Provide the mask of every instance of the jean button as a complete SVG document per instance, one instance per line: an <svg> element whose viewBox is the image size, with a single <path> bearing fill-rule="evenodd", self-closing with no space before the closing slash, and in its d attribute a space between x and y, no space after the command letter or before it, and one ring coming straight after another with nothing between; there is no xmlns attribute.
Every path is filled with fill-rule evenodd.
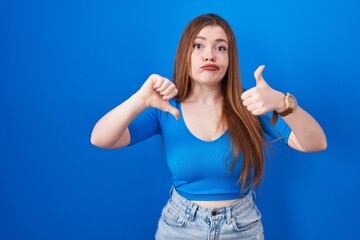
<svg viewBox="0 0 360 240"><path fill-rule="evenodd" d="M211 216L216 216L218 214L216 210L212 210L211 212Z"/></svg>

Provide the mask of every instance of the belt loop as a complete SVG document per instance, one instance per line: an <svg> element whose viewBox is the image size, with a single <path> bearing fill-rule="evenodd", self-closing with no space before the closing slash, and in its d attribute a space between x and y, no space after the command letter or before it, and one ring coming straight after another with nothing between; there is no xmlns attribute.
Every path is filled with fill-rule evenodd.
<svg viewBox="0 0 360 240"><path fill-rule="evenodd" d="M232 222L231 209L230 205L229 207L224 208L226 209L226 224L230 225Z"/></svg>
<svg viewBox="0 0 360 240"><path fill-rule="evenodd" d="M172 186L169 191L169 195L172 196L173 191L174 187Z"/></svg>
<svg viewBox="0 0 360 240"><path fill-rule="evenodd" d="M251 189L253 199L255 202L256 196L256 192L255 191Z"/></svg>
<svg viewBox="0 0 360 240"><path fill-rule="evenodd" d="M187 212L186 216L188 220L192 222L193 220L194 222L195 215L198 208L199 207L195 204L192 204L190 208L190 212Z"/></svg>

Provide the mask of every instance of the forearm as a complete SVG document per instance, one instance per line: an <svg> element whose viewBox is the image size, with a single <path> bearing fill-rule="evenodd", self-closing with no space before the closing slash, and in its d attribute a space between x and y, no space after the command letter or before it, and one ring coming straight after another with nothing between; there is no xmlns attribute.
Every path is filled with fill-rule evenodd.
<svg viewBox="0 0 360 240"><path fill-rule="evenodd" d="M288 124L292 131L289 137L288 145L300 151L309 152L324 150L327 146L326 136L318 122L309 114L297 105L296 101L292 95L287 95L270 87L262 77L262 72L264 68L264 64L256 69L254 76L256 80L256 86L244 92L241 97L243 101L243 103L252 114L257 116L272 112L281 113L286 116L283 117L284 121ZM273 117L273 121L277 120L277 113ZM294 110L292 112L288 110Z"/></svg>
<svg viewBox="0 0 360 240"><path fill-rule="evenodd" d="M117 148L125 146L130 143L130 134L128 130L129 125L135 117L148 107L153 107L172 114L178 120L180 114L178 110L169 104L168 100L174 97L178 92L174 84L168 79L156 74L152 74L137 92L124 102L109 112L97 122L92 132L91 139L92 144L104 148Z"/></svg>
<svg viewBox="0 0 360 240"><path fill-rule="evenodd" d="M94 127L91 136L91 143L96 146L104 148L115 148L124 146L128 144L130 140L129 134L125 134L128 126L134 118L146 108L145 101L138 95L140 94L135 93L131 97L121 104L110 111L99 120Z"/></svg>
<svg viewBox="0 0 360 240"><path fill-rule="evenodd" d="M290 136L288 145L300 151L309 152L314 152L324 150L327 146L327 142L325 134L323 130L317 121L308 113L300 107L298 106L296 110L290 114L283 117L284 120L289 126L292 130L293 136L291 134Z"/></svg>

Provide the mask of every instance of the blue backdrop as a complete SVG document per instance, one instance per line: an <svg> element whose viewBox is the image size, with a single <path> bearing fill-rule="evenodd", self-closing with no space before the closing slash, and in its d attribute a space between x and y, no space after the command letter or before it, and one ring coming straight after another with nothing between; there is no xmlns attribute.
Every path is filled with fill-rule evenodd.
<svg viewBox="0 0 360 240"><path fill-rule="evenodd" d="M271 86L282 91L292 92L298 99L300 105L311 113L323 126L328 138L328 149L322 153L304 154L274 144L267 162L263 184L257 190L257 202L262 212L267 239L360 239L358 228L358 216L360 212L359 133L356 123L359 117L360 3L356 0L315 0L291 1L287 0L223 1L208 0L154 1L92 1L84 0L40 1L0 0L0 240L24 239L153 239L160 212L168 197L171 177L161 153L161 139L156 137L132 147L112 151L95 148L89 141L92 128L101 116L134 93L151 73L157 73L171 78L174 57L179 38L186 24L193 18L203 13L214 12L228 20L236 33L241 63L241 72L245 87L254 87L253 72L260 63L267 65L263 76Z"/></svg>

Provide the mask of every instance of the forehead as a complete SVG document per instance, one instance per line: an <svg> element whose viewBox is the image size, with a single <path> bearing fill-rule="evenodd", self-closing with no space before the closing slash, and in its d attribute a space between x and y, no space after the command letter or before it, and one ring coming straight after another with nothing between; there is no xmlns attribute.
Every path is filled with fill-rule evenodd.
<svg viewBox="0 0 360 240"><path fill-rule="evenodd" d="M227 43L228 41L227 35L222 27L215 25L209 25L211 26L206 26L200 30L200 31L196 37L199 37L204 38L208 40L214 40L221 39L226 41Z"/></svg>

